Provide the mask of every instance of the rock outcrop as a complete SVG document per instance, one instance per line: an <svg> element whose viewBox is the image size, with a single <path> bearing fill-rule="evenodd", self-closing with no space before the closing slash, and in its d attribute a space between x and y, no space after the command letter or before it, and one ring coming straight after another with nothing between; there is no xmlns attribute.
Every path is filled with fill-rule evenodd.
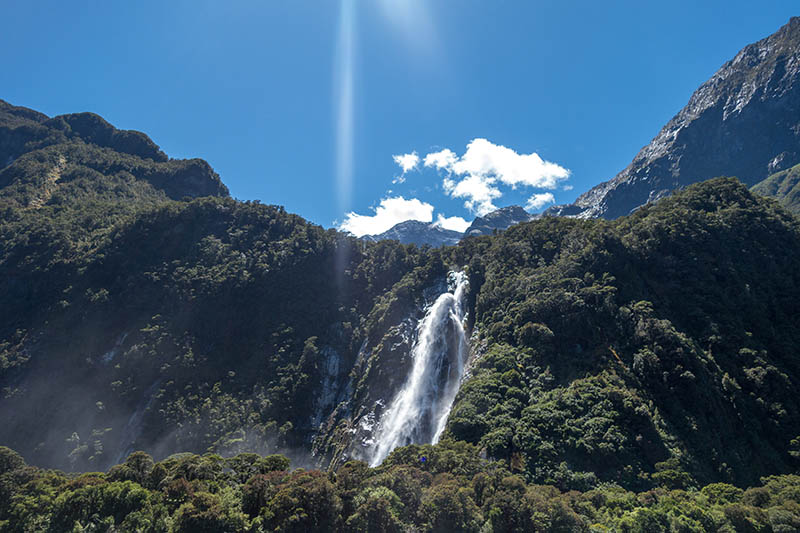
<svg viewBox="0 0 800 533"><path fill-rule="evenodd" d="M551 207L545 214L585 218L601 217L611 219L627 214L648 202L655 201L686 185L720 176L735 176L750 186L775 173L800 163L800 17L794 17L771 36L747 46L696 90L688 103L633 160L630 165L609 181L600 184L578 197L573 204Z"/></svg>

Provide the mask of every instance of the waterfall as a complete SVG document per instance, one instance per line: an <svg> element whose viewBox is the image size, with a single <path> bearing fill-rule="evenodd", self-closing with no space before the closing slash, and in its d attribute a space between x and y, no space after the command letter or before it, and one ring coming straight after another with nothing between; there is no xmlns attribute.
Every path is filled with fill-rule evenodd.
<svg viewBox="0 0 800 533"><path fill-rule="evenodd" d="M466 312L465 298L468 285L467 276L462 272L449 272L448 277L448 290L439 296L419 323L417 330L417 339L412 349L412 368L404 384L381 417L375 442L371 451L370 466L378 466L395 447L416 443L436 443L444 430L447 418L460 385L468 352L468 343L463 324Z"/></svg>

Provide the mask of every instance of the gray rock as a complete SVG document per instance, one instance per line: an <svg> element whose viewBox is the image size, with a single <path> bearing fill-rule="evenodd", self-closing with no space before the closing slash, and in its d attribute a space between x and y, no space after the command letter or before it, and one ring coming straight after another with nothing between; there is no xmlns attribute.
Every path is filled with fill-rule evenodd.
<svg viewBox="0 0 800 533"><path fill-rule="evenodd" d="M692 95L689 102L634 159L631 164L611 180L600 184L578 197L574 204L550 207L544 214L584 218L600 217L610 219L628 214L645 203L655 201L686 185L719 176L735 176L748 185L758 183L772 173L791 167L800 162L800 17L794 17L773 35L743 49L730 61L726 63Z"/></svg>
<svg viewBox="0 0 800 533"><path fill-rule="evenodd" d="M387 240L395 240L405 244L429 245L435 247L446 245L455 245L460 241L462 234L456 231L444 229L433 224L413 220L409 220L397 224L385 232L377 235L368 235L361 238L372 241Z"/></svg>

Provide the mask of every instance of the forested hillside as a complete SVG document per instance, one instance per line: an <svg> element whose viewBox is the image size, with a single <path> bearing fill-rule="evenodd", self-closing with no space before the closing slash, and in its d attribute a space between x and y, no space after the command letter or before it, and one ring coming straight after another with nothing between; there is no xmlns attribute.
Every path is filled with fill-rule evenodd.
<svg viewBox="0 0 800 533"><path fill-rule="evenodd" d="M371 469L361 462L348 462L335 472L294 469L284 456L243 454L228 458L212 455L179 454L158 462L140 451L106 473L96 472L71 476L26 465L20 455L0 446L0 529L11 531L108 531L150 533L185 533L231 531L265 532L340 531L370 532L433 531L495 532L514 531L547 532L594 532L617 531L635 533L729 531L791 532L800 529L800 475L770 476L746 490L722 482L685 490L664 485L637 494L609 484L583 492L563 492L554 486L528 484L501 463L483 461L473 446L462 442L445 441L437 446L411 446L395 450L379 468Z"/></svg>
<svg viewBox="0 0 800 533"><path fill-rule="evenodd" d="M233 200L207 162L169 160L145 135L115 129L93 114L51 118L5 104L0 115L0 148L7 163L0 172L0 442L24 456L3 449L0 470L0 526L54 531L113 523L123 531L303 529L349 525L355 530L419 528L428 530L481 529L587 530L593 523L630 531L760 527L789 532L799 519L795 473L800 459L800 360L800 221L774 200L755 195L733 177L702 182L614 221L546 217L438 249L389 242L366 242L312 224L280 207ZM466 272L470 360L441 444L399 448L376 470L356 461L376 434L376 422L408 375L419 320L445 287L450 271ZM287 454L296 466L327 469L289 472L286 458L236 454ZM35 467L109 473L80 475L43 471Z"/></svg>
<svg viewBox="0 0 800 533"><path fill-rule="evenodd" d="M438 253L392 243L365 243L313 225L279 207L231 200L217 177L204 161L170 161L156 148L144 153L111 143L119 131L92 114L49 119L33 111L6 105L0 135L11 161L0 173L0 299L3 303L0 325L0 382L3 392L1 442L21 451L35 464L71 469L107 468L138 447L163 454L187 450L292 450L298 457L307 455L319 423L338 402L340 391L373 322L398 310L379 298L405 275L406 283L429 285L445 272ZM88 122L107 132L68 136L50 124ZM156 146L142 134L129 134L151 146ZM189 201L210 191L219 196Z"/></svg>
<svg viewBox="0 0 800 533"><path fill-rule="evenodd" d="M784 207L796 214L800 214L800 165L796 165L788 169L773 174L763 181L753 186L752 190L758 194L777 198Z"/></svg>
<svg viewBox="0 0 800 533"><path fill-rule="evenodd" d="M548 218L516 226L493 238L467 239L455 253L469 264L474 286L480 286L474 310L480 341L472 377L464 384L448 424L453 435L486 448L489 455L513 461L534 480L585 489L600 479L640 488L668 476L679 486L722 480L748 485L766 473L795 469L800 421L797 391L800 363L796 355L800 336L800 236L798 220L770 200L755 196L735 179L719 179L699 184L614 222Z"/></svg>

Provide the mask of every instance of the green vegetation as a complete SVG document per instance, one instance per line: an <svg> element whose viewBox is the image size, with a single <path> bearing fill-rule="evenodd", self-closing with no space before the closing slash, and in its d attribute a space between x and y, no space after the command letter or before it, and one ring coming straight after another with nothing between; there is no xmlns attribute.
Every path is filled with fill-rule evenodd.
<svg viewBox="0 0 800 533"><path fill-rule="evenodd" d="M34 455L36 462L82 468L108 464L115 458L102 455L104 449L116 449L122 440L143 436L137 445L150 449L164 444L169 450L263 449L267 446L301 446L316 428L308 426L314 406L314 389L324 378L323 354L330 349L353 362L362 341L377 324L394 323L401 302L412 297L410 289L387 300L378 298L410 271L407 281L424 285L443 270L433 251L381 243L360 247L351 238L311 225L280 208L207 197L187 203L166 202L115 225L89 247L73 241L68 227L31 224L27 215L8 223L0 262L6 304L15 311L1 324L7 339L2 354L3 373L12 384L15 376L30 376L46 364L47 384L42 390L31 386L7 389L3 407L14 413L3 432L8 442L21 449L36 449L27 428L35 417L42 428L56 434ZM338 279L332 277L336 261L346 252L347 272ZM41 409L51 403L54 390L62 395L57 409ZM27 355L35 341L35 350L48 358L35 361ZM139 425L131 435L125 428Z"/></svg>
<svg viewBox="0 0 800 533"><path fill-rule="evenodd" d="M388 242L363 242L314 225L277 207L233 200L205 162L169 160L144 134L117 130L92 114L47 118L44 114L0 104L0 227L0 443L21 451L32 464L75 472L109 470L105 473L65 474L26 466L10 449L0 453L0 529L28 531L175 531L345 529L359 531L448 530L790 531L797 526L800 454L800 361L800 221L773 200L756 196L734 179L718 179L696 185L617 221L544 218L438 250ZM363 419L403 383L415 321L452 268L465 268L470 278L469 319L473 334L471 367L451 413L444 444L397 449L379 469L355 462ZM304 467L330 466L329 471L289 470L286 458L251 454L282 452Z"/></svg>
<svg viewBox="0 0 800 533"><path fill-rule="evenodd" d="M799 164L770 176L752 187L752 191L759 194L776 198L786 208L796 214L800 214L800 164Z"/></svg>
<svg viewBox="0 0 800 533"><path fill-rule="evenodd" d="M615 222L549 219L518 225L493 238L466 239L456 252L469 266L474 288L480 286L475 305L478 356L470 379L462 386L449 422L450 434L483 447L490 456L516 464L529 481L583 490L608 480L639 491L671 478L675 487L696 486L720 480L749 486L766 474L793 471L799 464L788 450L800 427L798 344L800 337L800 222L771 201L754 196L734 178L703 182Z"/></svg>
<svg viewBox="0 0 800 533"><path fill-rule="evenodd" d="M6 422L0 430L0 442L28 452L34 464L78 470L108 468L132 445L153 451L235 451L295 448L308 451L310 439L318 428L311 418L327 416L336 404L318 404L314 392L326 380L343 389L364 338L381 338L375 326L390 327L445 268L437 252L383 242L366 244L311 224L277 206L233 201L206 162L168 160L144 134L118 131L91 113L52 118L0 102L0 159L9 163L0 173L0 410ZM342 359L331 376L325 358Z"/></svg>
<svg viewBox="0 0 800 533"><path fill-rule="evenodd" d="M610 483L591 490L562 492L554 486L528 484L500 463L481 460L472 446L448 440L436 446L411 446L396 450L380 468L370 469L362 462L350 461L334 472L297 469L290 472L288 459L275 455L264 457L245 453L226 459L216 455L179 454L157 463L140 451L106 473L67 474L26 466L19 454L0 446L0 529L11 531L63 532L92 532L343 531L384 532L417 531L648 532L760 531L765 532L797 531L800 526L800 475L766 476L758 486L746 490L720 482L697 489L676 488L665 483L651 490L635 493Z"/></svg>

